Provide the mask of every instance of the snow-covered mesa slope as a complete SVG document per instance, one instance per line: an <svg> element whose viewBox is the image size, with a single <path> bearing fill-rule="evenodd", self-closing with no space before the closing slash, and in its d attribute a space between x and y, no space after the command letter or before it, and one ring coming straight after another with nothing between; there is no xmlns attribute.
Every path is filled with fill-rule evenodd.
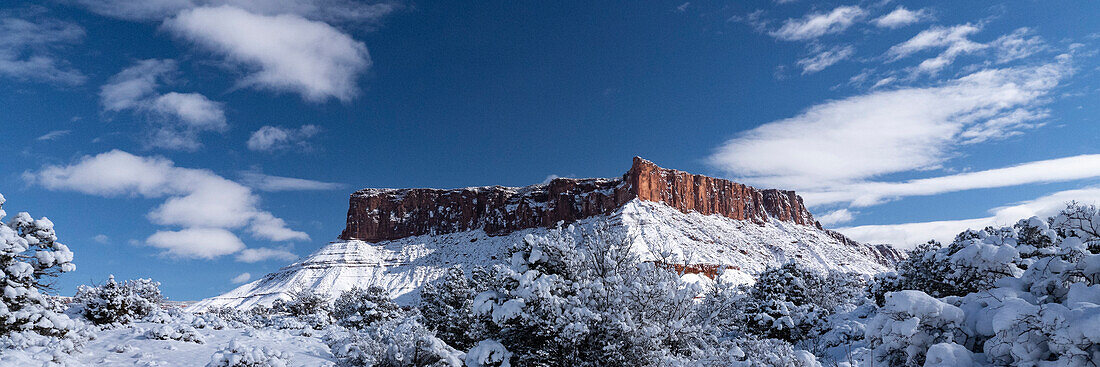
<svg viewBox="0 0 1100 367"><path fill-rule="evenodd" d="M578 233L600 226L627 234L632 240L631 248L645 260L655 259L655 254L672 252L676 263L719 265L727 269L723 276L735 282L751 282L753 275L770 266L793 260L815 269L872 274L888 270L898 254L892 249L846 241L827 230L780 220L757 221L732 219L719 215L703 215L696 212L684 212L656 202L633 199L610 213L579 220L561 229ZM518 230L505 235L491 236L479 229L443 234L423 235L373 242L346 240L334 242L299 261L222 295L200 301L189 309L196 312L216 305L247 309L260 304L268 305L296 290L307 289L334 297L343 291L356 287L381 286L389 290L399 303L412 304L418 301L420 286L441 276L448 267L459 264L466 268L504 262L509 249L528 235L549 236L554 229L537 227ZM687 274L693 280L702 280L699 275Z"/></svg>

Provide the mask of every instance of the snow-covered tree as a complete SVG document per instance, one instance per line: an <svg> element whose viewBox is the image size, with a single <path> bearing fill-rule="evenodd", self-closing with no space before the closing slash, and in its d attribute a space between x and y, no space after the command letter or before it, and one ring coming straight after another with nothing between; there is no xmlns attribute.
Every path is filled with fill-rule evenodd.
<svg viewBox="0 0 1100 367"><path fill-rule="evenodd" d="M301 289L290 292L289 299L283 300L284 299L277 300L273 303L271 308L274 312L287 314L291 316L303 316L321 314L327 314L330 310L330 305L327 299L314 291L307 289Z"/></svg>
<svg viewBox="0 0 1100 367"><path fill-rule="evenodd" d="M330 335L327 340L333 353L343 366L418 367L422 366L445 367L462 367L461 353L434 336L431 331L417 322L415 318L401 318L377 323L361 330L350 330L346 334Z"/></svg>
<svg viewBox="0 0 1100 367"><path fill-rule="evenodd" d="M1016 247L1018 239L1017 228L1007 227L997 229L988 227L982 230L968 230L961 233L947 247L933 240L910 251L907 258L896 265L897 272L878 276L872 291L877 302L881 305L887 292L902 290L920 290L934 297L959 296L992 288L999 278L1020 276L1027 262L1022 259ZM1016 227L1027 231L1038 230L1026 225ZM1041 246L1041 237L1028 239Z"/></svg>
<svg viewBox="0 0 1100 367"><path fill-rule="evenodd" d="M355 288L342 292L333 303L332 316L336 323L347 328L362 328L377 322L383 322L399 318L404 316L404 311L390 297L388 292L383 288L376 286L372 286L366 289Z"/></svg>
<svg viewBox="0 0 1100 367"><path fill-rule="evenodd" d="M959 338L963 336L960 329L964 320L964 312L957 307L934 298L921 291L908 290L888 293L885 297L885 304L867 326L867 337L871 351L868 363L872 365L903 366L909 367L922 366L929 348L934 344L953 343Z"/></svg>
<svg viewBox="0 0 1100 367"><path fill-rule="evenodd" d="M164 299L159 289L160 283L147 279L126 280L122 284L116 281L112 274L104 284L94 287L83 285L79 287L73 301L85 318L96 324L127 324L145 317L158 308L160 304Z"/></svg>
<svg viewBox="0 0 1100 367"><path fill-rule="evenodd" d="M11 221L3 222L7 214L3 209L5 198L0 194L0 285L2 289L0 311L0 344L10 345L14 339L25 339L33 335L65 339L71 336L77 326L70 318L56 311L56 306L43 292L49 290L50 279L61 273L74 271L73 254L67 247L58 241L51 221L45 217L35 220L27 212L20 212ZM64 343L73 344L70 339Z"/></svg>
<svg viewBox="0 0 1100 367"><path fill-rule="evenodd" d="M439 338L451 345L462 350L466 350L474 346L478 339L475 330L471 324L473 312L472 307L474 297L478 292L473 286L461 268L456 266L448 269L443 278L424 285L420 293L420 303L419 307L424 325L433 330ZM478 268L479 273L485 271Z"/></svg>
<svg viewBox="0 0 1100 367"><path fill-rule="evenodd" d="M547 236L528 236L513 250L509 265L494 267L488 275L471 277L473 288L486 290L477 294L472 305L475 328L485 330L482 338L498 341L512 356L511 365L639 366L665 364L669 361L688 358L703 348L710 331L695 321L694 298L700 290L681 281L678 274L651 262L641 262L629 249L629 238L604 228L596 228L587 232L571 227L553 231Z"/></svg>

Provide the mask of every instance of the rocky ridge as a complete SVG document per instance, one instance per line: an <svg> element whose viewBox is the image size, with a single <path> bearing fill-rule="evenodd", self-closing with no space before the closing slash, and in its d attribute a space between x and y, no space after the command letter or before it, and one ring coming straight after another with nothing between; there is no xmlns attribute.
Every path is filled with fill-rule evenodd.
<svg viewBox="0 0 1100 367"><path fill-rule="evenodd" d="M762 190L732 181L663 168L636 156L631 167L621 178L591 178L587 179L557 178L548 183L519 188L492 186L457 189L364 189L351 194L346 227L339 239L345 240L382 241L429 234L442 234L481 229L492 235L504 235L521 229L552 226L559 222L570 223L586 218L610 213L635 199L660 203L687 213L693 212L761 223L776 220L821 228L795 192L772 189Z"/></svg>

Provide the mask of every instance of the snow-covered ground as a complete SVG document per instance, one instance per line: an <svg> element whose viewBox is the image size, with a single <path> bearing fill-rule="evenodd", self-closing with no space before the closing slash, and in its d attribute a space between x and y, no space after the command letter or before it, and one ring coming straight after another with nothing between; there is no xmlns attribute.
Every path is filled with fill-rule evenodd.
<svg viewBox="0 0 1100 367"><path fill-rule="evenodd" d="M195 329L203 342L172 340L160 340L147 336L150 330L156 330L170 325L146 322L141 322L130 325L96 332L96 338L90 341L77 352L69 354L62 362L67 365L80 366L206 366L221 351L234 342L246 348L266 348L283 353L286 357L287 366L335 366L334 358L327 345L316 335L319 331L306 332L307 336L303 336L301 330L255 329L251 328L225 328L218 331L208 327ZM45 347L35 347L22 350L4 350L0 355L0 366L45 366L50 359Z"/></svg>
<svg viewBox="0 0 1100 367"><path fill-rule="evenodd" d="M728 269L724 275L735 282L750 283L754 274L792 259L813 269L875 274L889 269L872 247L845 243L816 228L775 220L760 225L749 221L734 220L722 216L685 213L659 203L634 200L613 213L579 221L573 224L575 230L584 231L603 225L626 230L633 239L633 249L644 259L656 259L655 253L672 252L677 263L722 265ZM200 301L189 309L197 311L213 306L227 306L246 309L256 305L269 305L277 299L285 299L293 290L308 289L333 297L353 287L382 286L401 304L416 304L419 287L441 276L448 267L459 264L469 267L503 262L510 248L529 234L546 235L551 229L535 228L517 231L503 236L490 236L481 230L438 235L426 235L373 243L353 240L333 242L304 259L222 295Z"/></svg>

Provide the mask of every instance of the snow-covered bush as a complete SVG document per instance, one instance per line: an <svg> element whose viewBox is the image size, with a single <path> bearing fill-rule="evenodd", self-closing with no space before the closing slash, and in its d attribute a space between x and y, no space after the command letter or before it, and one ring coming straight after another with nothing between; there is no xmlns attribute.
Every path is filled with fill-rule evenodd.
<svg viewBox="0 0 1100 367"><path fill-rule="evenodd" d="M927 351L932 345L942 343L952 343L963 336L960 329L964 318L964 312L957 307L934 298L921 291L907 290L886 294L884 305L867 325L866 336L871 349L870 364L894 366L923 366Z"/></svg>
<svg viewBox="0 0 1100 367"><path fill-rule="evenodd" d="M343 292L333 301L332 316L336 323L347 328L362 328L377 322L384 322L402 317L404 313L400 306L393 301L385 289L377 286L372 286L366 289L354 288Z"/></svg>
<svg viewBox="0 0 1100 367"><path fill-rule="evenodd" d="M126 280L122 283L117 282L112 274L105 283L96 287L81 285L73 299L73 303L79 307L83 316L97 325L109 324L126 324L144 318L158 308L160 304L164 299L159 290L160 283L147 279Z"/></svg>
<svg viewBox="0 0 1100 367"><path fill-rule="evenodd" d="M145 332L145 337L150 339L165 340L172 340L197 343L200 344L206 343L203 337L193 326L182 324L166 324L158 327L153 327Z"/></svg>
<svg viewBox="0 0 1100 367"><path fill-rule="evenodd" d="M351 330L339 336L329 336L327 341L333 353L343 366L352 366L402 367L423 366L462 366L461 353L434 336L430 330L420 324L413 318L403 318L376 323L362 330Z"/></svg>
<svg viewBox="0 0 1100 367"><path fill-rule="evenodd" d="M2 222L7 213L1 208L6 199L0 194L0 285L3 285L0 306L0 346L16 346L27 343L38 343L34 340L49 342L53 344L71 344L80 341L73 339L75 330L80 327L67 316L56 311L54 302L41 292L49 290L49 279L61 273L74 271L73 253L58 240L51 221L45 217L35 220L28 213L20 212L9 222Z"/></svg>
<svg viewBox="0 0 1100 367"><path fill-rule="evenodd" d="M629 249L629 237L601 228L586 232L570 228L553 230L548 236L528 236L514 249L509 266L499 265L487 273L474 272L470 279L474 289L485 289L472 299L473 318L469 323L477 341L491 339L500 342L512 355L513 365L622 365L639 366L660 364L670 360L687 359L704 348L710 331L695 320L694 298L700 290L680 280L679 275L651 262L641 262Z"/></svg>
<svg viewBox="0 0 1100 367"><path fill-rule="evenodd" d="M274 302L271 308L273 312L287 314L291 316L301 316L323 314L327 314L330 309L330 305L327 299L311 290L306 289L302 289L291 292L289 299L285 300L280 299Z"/></svg>
<svg viewBox="0 0 1100 367"><path fill-rule="evenodd" d="M471 323L472 317L472 303L474 296L478 293L460 267L455 266L447 270L445 276L436 281L425 284L421 289L419 310L422 316L423 324L434 331L439 338L445 341L450 345L463 350L468 349L478 342L475 338ZM484 269L476 269L480 273L484 273Z"/></svg>
<svg viewBox="0 0 1100 367"><path fill-rule="evenodd" d="M709 350L708 354L687 363L677 363L673 365L719 367L820 367L821 365L810 352L802 350L795 350L790 343L775 339L736 338L721 341Z"/></svg>
<svg viewBox="0 0 1100 367"><path fill-rule="evenodd" d="M1032 220L1026 220L1016 226L997 229L990 227L980 230L968 230L961 233L946 247L933 240L910 251L907 258L896 265L897 273L880 275L872 291L880 306L885 293L900 290L919 290L935 297L960 296L992 288L999 278L1020 276L1027 263L1016 248L1018 241L1018 231L1024 231L1027 240L1034 242L1026 247L1030 250L1036 246L1044 246L1042 236L1047 233L1041 228L1034 228Z"/></svg>
<svg viewBox="0 0 1100 367"><path fill-rule="evenodd" d="M464 361L468 367L510 367L511 354L500 342L490 339L479 341L474 347L473 346L465 356Z"/></svg>
<svg viewBox="0 0 1100 367"><path fill-rule="evenodd" d="M899 268L899 273L876 287L882 296L883 306L866 326L867 347L871 347L867 363L896 365L957 366L973 365L1052 366L1093 366L1100 360L1100 255L1095 253L1100 237L1100 215L1095 207L1073 204L1048 222L1037 218L1023 219L1011 227L962 232L948 248L929 247L922 250L920 257ZM919 264L931 265L932 271L919 271Z"/></svg>
<svg viewBox="0 0 1100 367"><path fill-rule="evenodd" d="M252 347L244 345L236 339L232 339L226 348L220 350L213 355L210 362L205 366L210 367L288 367L290 355L285 352L281 352L274 348L262 347Z"/></svg>
<svg viewBox="0 0 1100 367"><path fill-rule="evenodd" d="M736 323L743 326L742 332L758 337L778 339L794 343L809 338L819 333L830 310L815 303L813 297L818 289L825 283L823 276L800 266L794 262L789 262L779 267L770 268L758 275L756 283L744 290L744 295L736 299L734 307L730 315L736 318Z"/></svg>

